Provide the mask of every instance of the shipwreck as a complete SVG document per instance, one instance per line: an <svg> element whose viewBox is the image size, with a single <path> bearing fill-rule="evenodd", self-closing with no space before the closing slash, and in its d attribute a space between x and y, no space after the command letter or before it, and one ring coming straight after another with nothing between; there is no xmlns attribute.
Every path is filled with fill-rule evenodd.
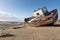
<svg viewBox="0 0 60 40"><path fill-rule="evenodd" d="M35 10L34 9L33 15L34 13L34 16L27 18L24 19L25 23L29 24L28 25L33 27L34 26L41 26L48 25L52 25L56 22L58 18L58 14L57 9L51 10L53 11L48 11L46 7L42 7L44 8L39 8Z"/></svg>

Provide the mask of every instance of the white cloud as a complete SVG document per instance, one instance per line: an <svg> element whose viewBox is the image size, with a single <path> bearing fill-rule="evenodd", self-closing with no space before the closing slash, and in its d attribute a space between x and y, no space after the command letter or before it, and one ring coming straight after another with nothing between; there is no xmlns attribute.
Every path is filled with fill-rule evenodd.
<svg viewBox="0 0 60 40"><path fill-rule="evenodd" d="M19 18L14 14L9 13L5 12L0 12L0 21L19 21Z"/></svg>

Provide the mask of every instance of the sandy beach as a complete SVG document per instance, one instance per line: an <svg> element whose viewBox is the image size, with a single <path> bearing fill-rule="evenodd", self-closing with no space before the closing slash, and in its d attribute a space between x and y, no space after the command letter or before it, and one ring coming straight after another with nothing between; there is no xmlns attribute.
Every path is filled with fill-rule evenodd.
<svg viewBox="0 0 60 40"><path fill-rule="evenodd" d="M56 25L50 26L46 26L34 27L27 27L29 26L25 27L19 28L14 29L13 27L11 28L6 28L8 29L4 28L6 29L1 28L3 29L0 28L0 40L60 40L60 24L59 26L60 21L59 23L57 20Z"/></svg>

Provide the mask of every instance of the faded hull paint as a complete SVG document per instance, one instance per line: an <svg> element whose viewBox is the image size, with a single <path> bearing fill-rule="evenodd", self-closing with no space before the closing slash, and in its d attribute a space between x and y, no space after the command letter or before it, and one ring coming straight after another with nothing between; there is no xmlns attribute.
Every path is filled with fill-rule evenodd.
<svg viewBox="0 0 60 40"><path fill-rule="evenodd" d="M57 9L54 10L49 13L51 14L35 22L29 23L30 26L40 26L53 24L55 23L58 17Z"/></svg>
<svg viewBox="0 0 60 40"><path fill-rule="evenodd" d="M35 20L30 23L28 23L28 25L33 27L34 26L40 26L47 25L51 25L55 23L58 18L58 14L57 9L55 9L51 11L50 10L49 15L39 19L40 20Z"/></svg>

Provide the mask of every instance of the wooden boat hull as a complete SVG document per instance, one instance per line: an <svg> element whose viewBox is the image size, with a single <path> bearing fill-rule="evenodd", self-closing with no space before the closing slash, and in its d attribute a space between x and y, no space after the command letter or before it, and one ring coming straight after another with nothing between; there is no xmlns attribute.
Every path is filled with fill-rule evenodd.
<svg viewBox="0 0 60 40"><path fill-rule="evenodd" d="M49 25L53 25L56 21L58 18L58 14L57 9L52 10L50 13L49 11L50 14L49 15L42 18L38 20L35 20L30 23L28 23L28 25L33 27L38 26Z"/></svg>

